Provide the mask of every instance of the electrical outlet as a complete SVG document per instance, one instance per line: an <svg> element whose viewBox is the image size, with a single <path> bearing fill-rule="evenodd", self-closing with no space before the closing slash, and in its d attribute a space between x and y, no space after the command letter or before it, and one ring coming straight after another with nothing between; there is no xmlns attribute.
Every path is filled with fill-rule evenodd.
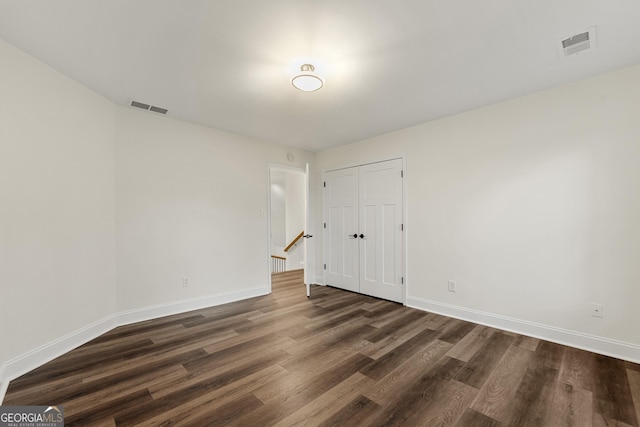
<svg viewBox="0 0 640 427"><path fill-rule="evenodd" d="M603 318L604 314L603 309L603 305L601 304L592 303L591 306L591 313L592 317Z"/></svg>
<svg viewBox="0 0 640 427"><path fill-rule="evenodd" d="M451 292L456 292L456 282L452 280L449 280L448 283L448 291Z"/></svg>
<svg viewBox="0 0 640 427"><path fill-rule="evenodd" d="M182 280L182 286L185 287L189 287L189 279L188 277L184 277Z"/></svg>

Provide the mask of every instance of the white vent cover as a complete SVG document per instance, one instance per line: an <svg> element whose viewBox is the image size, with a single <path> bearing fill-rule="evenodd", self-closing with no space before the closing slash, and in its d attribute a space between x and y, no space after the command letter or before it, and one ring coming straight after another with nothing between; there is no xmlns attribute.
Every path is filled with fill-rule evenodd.
<svg viewBox="0 0 640 427"><path fill-rule="evenodd" d="M563 58L581 53L592 49L596 46L595 31L595 27L593 27L584 31L564 38L559 41L558 50L561 58Z"/></svg>
<svg viewBox="0 0 640 427"><path fill-rule="evenodd" d="M167 114L168 110L164 108L159 107L148 104L133 100L130 100L130 106L162 114Z"/></svg>

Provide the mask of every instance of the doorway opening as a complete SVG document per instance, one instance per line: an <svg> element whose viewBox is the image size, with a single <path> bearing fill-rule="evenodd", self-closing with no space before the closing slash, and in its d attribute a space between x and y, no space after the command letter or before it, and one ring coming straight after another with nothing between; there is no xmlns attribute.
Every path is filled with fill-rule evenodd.
<svg viewBox="0 0 640 427"><path fill-rule="evenodd" d="M307 278L307 250L306 243L309 237L308 212L308 168L302 169L272 164L269 168L269 245L270 255L269 266L271 287L273 274L291 274L289 272L302 272L303 281L307 286L307 295L309 295L309 287Z"/></svg>

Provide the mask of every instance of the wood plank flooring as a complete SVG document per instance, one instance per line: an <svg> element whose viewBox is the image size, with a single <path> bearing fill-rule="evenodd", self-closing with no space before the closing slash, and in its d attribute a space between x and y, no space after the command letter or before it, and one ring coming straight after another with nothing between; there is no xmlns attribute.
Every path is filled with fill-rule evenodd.
<svg viewBox="0 0 640 427"><path fill-rule="evenodd" d="M306 298L300 271L274 275L272 295L120 327L11 382L3 405L64 405L66 426L291 426L295 425L340 426L640 426L640 365L405 307L401 305L327 287L313 286L311 299Z"/></svg>

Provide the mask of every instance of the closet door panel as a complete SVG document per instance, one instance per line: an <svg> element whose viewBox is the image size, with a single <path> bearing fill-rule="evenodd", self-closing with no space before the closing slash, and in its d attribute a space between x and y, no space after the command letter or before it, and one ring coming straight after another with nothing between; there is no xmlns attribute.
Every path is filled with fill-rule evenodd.
<svg viewBox="0 0 640 427"><path fill-rule="evenodd" d="M402 186L402 160L393 160L361 166L359 170L359 191L360 228L363 235L360 244L360 292L366 294L399 302L403 301L402 256L403 235L402 226L402 205L403 201Z"/></svg>
<svg viewBox="0 0 640 427"><path fill-rule="evenodd" d="M380 243L377 237L377 227L376 222L378 218L378 207L374 205L359 206L362 211L360 226L360 230L364 236L361 240L360 245L360 256L361 286L363 282L375 282L379 280L378 275L379 270L378 265L379 260L378 251L380 248Z"/></svg>
<svg viewBox="0 0 640 427"><path fill-rule="evenodd" d="M324 234L325 241L324 246L324 259L326 264L325 273L326 284L355 292L359 292L359 271L358 238L352 236L358 232L358 182L357 169L351 168L325 173L325 180L323 208L326 227Z"/></svg>

